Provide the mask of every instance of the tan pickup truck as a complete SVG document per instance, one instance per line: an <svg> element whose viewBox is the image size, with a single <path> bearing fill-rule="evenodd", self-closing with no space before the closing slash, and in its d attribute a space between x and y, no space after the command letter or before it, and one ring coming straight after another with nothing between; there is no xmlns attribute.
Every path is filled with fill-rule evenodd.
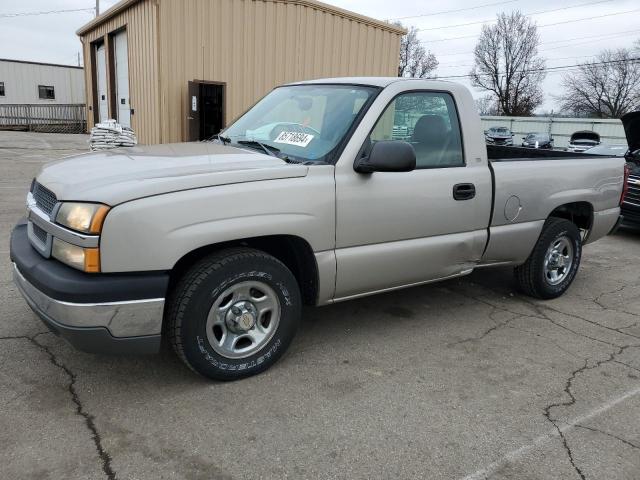
<svg viewBox="0 0 640 480"><path fill-rule="evenodd" d="M554 298L566 292L577 273L584 244L608 234L619 220L625 159L586 156L527 158L537 152L489 153L471 94L462 86L447 82L391 78L341 78L299 83L276 88L230 126L209 142L138 147L84 154L47 164L34 180L27 199L28 217L14 231L10 244L16 284L31 307L49 327L82 350L113 353L156 352L164 334L187 366L214 379L235 379L264 371L282 355L294 336L303 304L321 305L464 275L479 267L513 265L518 288L537 298Z"/></svg>

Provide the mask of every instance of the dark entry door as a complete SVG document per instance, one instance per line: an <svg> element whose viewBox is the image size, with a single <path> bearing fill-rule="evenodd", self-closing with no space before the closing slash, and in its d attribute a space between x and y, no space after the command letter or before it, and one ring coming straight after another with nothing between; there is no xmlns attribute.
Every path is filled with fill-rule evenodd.
<svg viewBox="0 0 640 480"><path fill-rule="evenodd" d="M224 96L223 85L204 83L200 83L200 90L201 107L200 116L200 139L206 139L220 132L224 125L223 110L224 112Z"/></svg>
<svg viewBox="0 0 640 480"><path fill-rule="evenodd" d="M220 132L224 125L224 85L204 82L190 81L188 84L188 136L189 141L197 141L206 139Z"/></svg>
<svg viewBox="0 0 640 480"><path fill-rule="evenodd" d="M200 83L190 81L188 84L188 107L187 111L188 113L187 117L188 123L188 141L196 141L200 140Z"/></svg>

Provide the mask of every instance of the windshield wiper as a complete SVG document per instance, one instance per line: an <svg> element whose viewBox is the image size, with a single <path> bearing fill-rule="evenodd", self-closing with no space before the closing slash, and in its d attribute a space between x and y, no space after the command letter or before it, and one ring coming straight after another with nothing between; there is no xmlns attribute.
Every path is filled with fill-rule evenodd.
<svg viewBox="0 0 640 480"><path fill-rule="evenodd" d="M281 152L279 148L269 145L265 145L264 143L254 140L239 140L237 143L241 145L245 145L251 147L258 147L262 149L266 153L271 156L278 157L277 153Z"/></svg>

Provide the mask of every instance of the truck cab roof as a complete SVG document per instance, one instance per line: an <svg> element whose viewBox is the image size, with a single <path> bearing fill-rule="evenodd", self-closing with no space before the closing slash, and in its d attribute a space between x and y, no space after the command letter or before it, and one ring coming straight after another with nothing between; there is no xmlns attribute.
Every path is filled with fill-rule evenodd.
<svg viewBox="0 0 640 480"><path fill-rule="evenodd" d="M308 84L353 84L379 87L384 88L394 83L403 82L421 82L424 89L425 83L429 84L425 88L431 88L435 89L444 88L451 88L456 83L447 81L418 78L394 77L337 77L333 78L324 78L290 83L289 85Z"/></svg>

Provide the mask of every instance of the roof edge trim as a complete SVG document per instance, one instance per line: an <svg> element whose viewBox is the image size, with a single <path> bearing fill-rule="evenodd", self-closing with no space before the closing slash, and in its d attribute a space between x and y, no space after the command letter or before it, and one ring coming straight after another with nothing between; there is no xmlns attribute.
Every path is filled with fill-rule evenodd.
<svg viewBox="0 0 640 480"><path fill-rule="evenodd" d="M252 0L257 1L280 3L290 3L309 7L378 28L400 35L404 35L408 32L405 29L389 23L369 17L347 10L315 0ZM78 29L75 33L79 36L83 36L90 31L101 25L121 12L127 9L133 5L144 0L121 0L103 13Z"/></svg>

